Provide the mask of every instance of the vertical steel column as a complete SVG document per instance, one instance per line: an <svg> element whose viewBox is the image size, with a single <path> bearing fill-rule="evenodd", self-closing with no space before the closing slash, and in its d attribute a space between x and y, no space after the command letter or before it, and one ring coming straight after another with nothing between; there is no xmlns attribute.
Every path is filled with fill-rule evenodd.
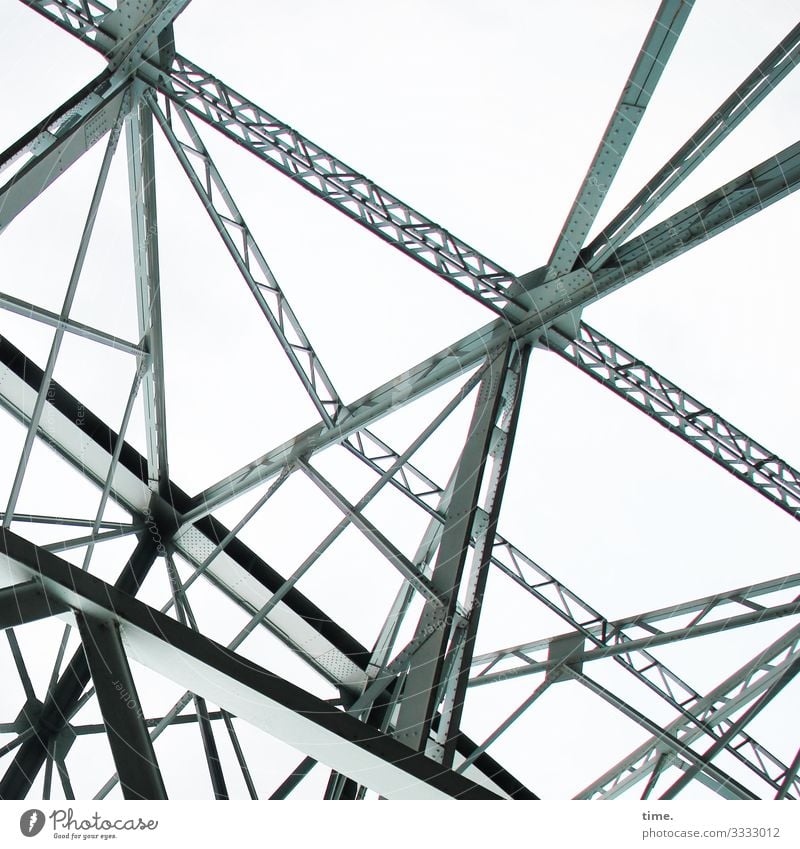
<svg viewBox="0 0 800 849"><path fill-rule="evenodd" d="M169 479L166 440L166 415L158 243L152 115L149 106L139 97L126 122L130 200L139 334L150 357L150 367L143 379L143 388L147 437L148 473L149 485L152 490L166 497Z"/></svg>
<svg viewBox="0 0 800 849"><path fill-rule="evenodd" d="M85 653L123 792L126 799L167 799L166 792L145 721L118 628L116 622L99 620L81 613L75 613Z"/></svg>
<svg viewBox="0 0 800 849"><path fill-rule="evenodd" d="M465 598L466 620L461 640L455 650L454 665L451 675L450 689L442 709L436 737L444 748L442 761L445 766L452 767L459 727L464 705L482 605L510 460L518 421L527 366L531 350L529 345L521 349L514 347L503 381L501 406L492 436L490 451L492 466L484 499L473 530L474 542L473 560Z"/></svg>
<svg viewBox="0 0 800 849"><path fill-rule="evenodd" d="M477 506L498 412L501 404L506 375L514 342L489 352L490 364L481 382L466 442L457 466L452 497L430 583L443 604L426 603L415 634L421 642L411 659L401 698L395 733L397 739L416 750L425 750L441 684L443 667L455 615L459 589L475 521Z"/></svg>

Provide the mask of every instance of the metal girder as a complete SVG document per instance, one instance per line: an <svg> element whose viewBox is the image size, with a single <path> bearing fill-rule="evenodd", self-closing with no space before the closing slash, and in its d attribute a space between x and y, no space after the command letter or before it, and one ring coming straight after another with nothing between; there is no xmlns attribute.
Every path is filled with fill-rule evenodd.
<svg viewBox="0 0 800 849"><path fill-rule="evenodd" d="M51 743L64 728L81 704L82 693L91 679L85 652L80 648L74 655L57 681L48 688L48 693L40 714L31 724L31 734L22 740L13 760L0 782L0 799L21 799L26 797L39 771L46 761ZM137 592L156 559L157 551L152 536L146 532L140 539L134 552L115 583L115 588L124 594L132 596ZM9 538L20 539L8 531L0 529L0 541L4 547ZM13 582L13 574L7 577L6 583ZM59 593L52 597L61 602ZM56 557L46 552L41 556Z"/></svg>
<svg viewBox="0 0 800 849"><path fill-rule="evenodd" d="M125 799L167 799L166 792L151 741L144 722L139 699L116 622L113 618L96 618L93 610L89 612L76 613L77 624L106 729L107 736L118 772Z"/></svg>
<svg viewBox="0 0 800 849"><path fill-rule="evenodd" d="M793 146L626 245L607 259L597 273L556 291L557 298L549 297L524 316L526 297L513 301L522 293L513 276L367 180L185 58L176 56L168 76L146 61L139 66L139 75L147 82L271 164L484 303L502 313L508 307L521 333L531 332L630 281L795 189L798 167ZM70 14L81 23L65 19L65 2L24 2L102 51L87 33L100 30L98 16L90 11L71 8ZM507 291L511 286L517 294L511 297Z"/></svg>
<svg viewBox="0 0 800 849"><path fill-rule="evenodd" d="M22 3L36 11L99 52L106 57L113 51L117 41L116 36L103 30L102 26L104 18L114 12L112 8L99 0L21 0Z"/></svg>
<svg viewBox="0 0 800 849"><path fill-rule="evenodd" d="M171 23L190 0L119 0L115 9L98 0L20 0L25 4L98 51L108 60L110 69L120 76L128 74L143 62L152 62L159 66L168 64L174 52L171 46Z"/></svg>
<svg viewBox="0 0 800 849"><path fill-rule="evenodd" d="M580 620L584 616L591 621L595 615L600 618L598 614L584 614L583 603L562 586L549 576L544 582L545 588L540 590L542 597L547 596L549 603L557 605L559 614L566 614L567 621L575 622L576 614ZM694 693L660 664L653 664L653 658L643 656L639 667L653 669L647 680L648 686L655 686L661 694L667 697L675 706L679 705L674 694L679 691L689 696ZM509 547L507 541L498 538L495 542L493 562L508 571L509 566L497 556L507 550L510 555L512 577L517 577L514 573L526 559L518 550ZM776 760L764 750L759 756L771 761ZM630 668L634 670L638 669L634 660L630 660ZM758 764L758 758L750 759L750 766ZM541 578L537 576L537 581L541 585ZM551 588L552 592L548 592L547 585ZM567 593L566 599L562 594Z"/></svg>
<svg viewBox="0 0 800 849"><path fill-rule="evenodd" d="M33 319L51 327L57 328L118 350L135 355L141 356L144 352L140 345L117 337L69 318L63 318L57 314L38 306L14 297L5 293L0 293L0 308L24 317Z"/></svg>
<svg viewBox="0 0 800 849"><path fill-rule="evenodd" d="M800 520L800 473L775 454L764 447L698 400L596 330L583 323L575 340L562 339L565 346L553 345L554 351L662 425L795 518Z"/></svg>
<svg viewBox="0 0 800 849"><path fill-rule="evenodd" d="M501 536L495 535L492 564L568 623L578 633L599 649L627 636L624 630L613 631L609 621L561 582ZM618 654L610 653L615 661L679 712L686 719L692 721L702 702L702 695L684 681L644 648L631 646L628 651ZM781 761L744 731L738 745L729 747L730 753L761 778L774 786L772 771L785 768ZM709 725L702 723L698 733L710 734L712 729Z"/></svg>
<svg viewBox="0 0 800 849"><path fill-rule="evenodd" d="M162 67L168 66L174 54L174 45L172 33L172 22L185 8L191 0L118 0L116 9L102 18L102 25L104 30L113 34L116 40L113 48L107 55L110 70L121 76L133 73L145 58Z"/></svg>
<svg viewBox="0 0 800 849"><path fill-rule="evenodd" d="M790 766L781 778L781 785L779 790L775 797L776 799L783 799L787 798L788 792L796 778L800 769L800 751L799 749Z"/></svg>
<svg viewBox="0 0 800 849"><path fill-rule="evenodd" d="M755 704L751 706L732 723L719 738L703 755L704 760L709 761L719 754L727 744L735 738L794 678L800 671L800 658L795 658L792 662L783 668L780 675L767 688ZM678 780L661 795L660 799L673 799L684 789L695 776L701 767L700 763L695 763L680 776Z"/></svg>
<svg viewBox="0 0 800 849"><path fill-rule="evenodd" d="M517 352L509 345L488 354L489 366L482 379L466 442L457 465L453 490L430 583L443 604L426 603L416 630L416 638L420 641L409 660L409 667L403 682L403 690L394 735L415 750L425 750L437 704L439 689L442 684L446 650L451 638L455 636L454 619L460 587L488 457L502 408L511 360Z"/></svg>
<svg viewBox="0 0 800 849"><path fill-rule="evenodd" d="M113 84L103 73L91 85L68 100L41 125L20 139L0 155L0 172L15 163L18 170L0 188L0 232L10 224L14 218L112 128L127 108L130 86L126 82Z"/></svg>
<svg viewBox="0 0 800 849"><path fill-rule="evenodd" d="M689 696L700 697L678 679L665 667L650 656L642 655L641 661L638 665L632 651L639 650L645 646L630 646L629 657L625 658L631 670L639 674L641 670L653 670L644 682L653 687L676 707L680 708L680 702L676 701L676 693L683 693ZM548 603L557 605L557 612L565 617L571 624L575 624L576 611L585 611L587 606L549 575L544 582L544 592L548 598ZM511 572L513 578L517 577L514 573L519 567L519 563L529 560L506 541L499 537L495 538L495 552L509 551L512 564ZM777 760L754 741L751 742L759 754L748 762L750 766L758 766L758 758L764 758L773 763ZM493 561L507 572L510 567L495 555ZM775 613L775 615L791 613L792 608L788 607ZM546 591L548 585L552 588L552 594ZM598 622L602 619L599 614L591 614L598 617ZM746 624L743 620L738 624ZM498 673L498 677L502 677L502 673Z"/></svg>
<svg viewBox="0 0 800 849"><path fill-rule="evenodd" d="M551 668L555 662L548 655L551 645L558 641L577 636L579 641L569 659L569 663L582 664L598 659L675 642L800 614L800 596L793 592L791 600L755 602L760 596L785 593L800 586L800 573L630 616L610 622L604 621L588 628L602 643L591 647L585 647L586 637L579 632L558 635L482 654L473 659L472 669L481 668L469 682L474 686L542 672Z"/></svg>
<svg viewBox="0 0 800 849"><path fill-rule="evenodd" d="M354 686L361 678L359 657L366 657L366 650L352 645L326 617L295 590L271 614L271 628L291 645L309 647L300 653L313 664L321 662L326 665L317 668L328 676L332 673L326 670L350 668L349 680ZM235 539L220 557L217 571L210 576L223 588L237 587L232 597L252 612L260 609L268 601L270 594L280 587L284 580ZM84 436L75 425L75 411L79 404L54 384L54 415L47 417L48 424L60 431L58 438L51 443L75 462L82 456L85 468L91 473L89 459L94 453L93 440L84 443L81 456L81 440ZM126 495L138 504L137 512L146 510L148 491L144 481L143 460L126 445L115 481L116 496ZM179 549L197 566L226 533L216 521L208 517L177 540ZM34 367L18 353L8 358L31 383L25 383L30 392L37 385ZM88 428L110 448L96 451L100 456L107 455L114 443L110 436L102 437L103 427L87 410L84 416ZM516 549L510 549L512 571L527 561ZM501 539L496 541L493 551L493 563L506 549L507 543ZM0 387L0 399L12 391L13 384L10 376ZM108 460L98 462L102 473L97 476L102 482L108 470ZM553 583L553 592L548 594L558 603L559 595ZM535 581L542 583L538 573ZM78 439L70 435L76 431ZM173 484L173 493L179 492ZM571 601L572 610L578 610Z"/></svg>
<svg viewBox="0 0 800 849"><path fill-rule="evenodd" d="M760 166L751 174L753 191L749 193L748 187L738 187L730 193L726 193L732 183L713 194L719 195L713 202L729 205L729 219L718 215L715 205L700 207L707 198L690 208L686 220L673 223L673 228L667 236L657 226L640 238L650 237L654 240L655 262L650 255L651 245L635 239L623 247L606 262L597 266L597 274L593 276L586 271L566 282L560 277L557 282L562 288L555 287L554 292L533 299L534 307L526 316L521 314L518 303L508 303L505 308L507 317L518 323L513 330L507 331L509 336L538 335L549 323L566 315L576 315L582 305L643 273L662 261L699 242L698 233L691 221L697 220L701 229L708 223L711 229L705 228L703 238L709 231L711 235L753 211L764 202L770 202L795 187L796 177L793 172L796 166L792 159L791 149L787 149L791 154L786 162L790 172L781 185L779 177ZM192 84L206 85L205 95L200 91L185 95L204 102L203 108L207 111L209 102L215 98L222 104L221 92L228 93L224 86L206 77L202 79L198 77L191 80ZM57 6L71 5L67 2L46 4L38 3L28 3L35 6ZM226 120L216 105L217 113L211 122ZM485 298L476 290L472 295L486 304L490 297ZM145 65L142 71L145 79L152 73L152 67ZM92 18L89 4L82 4L85 15ZM509 289L504 294L517 298L517 289ZM620 267L628 262L630 273L620 272ZM252 139L238 140L252 149ZM89 38L97 44L102 38L94 35ZM648 258L644 266L639 265L644 255ZM779 166L783 164L780 155L775 159ZM240 125L241 132L241 115L235 115ZM680 236L678 249L673 243ZM368 225L375 229L375 221L370 221ZM336 441L340 440L342 434L335 434ZM234 104L234 111L242 104Z"/></svg>
<svg viewBox="0 0 800 849"><path fill-rule="evenodd" d="M284 468L329 446L338 443L367 427L390 412L396 410L478 365L485 357L487 351L494 349L508 339L503 322L499 319L422 362L416 367L387 382L348 406L334 429L318 424L309 428L202 491L193 497L189 510L190 514L207 513L279 474Z"/></svg>
<svg viewBox="0 0 800 849"><path fill-rule="evenodd" d="M347 437L341 444L353 455L357 457L377 474L382 475L400 461L401 457L407 455L408 451L400 455L383 440L368 429L363 429ZM429 513L436 512L443 490L416 466L407 460L400 465L390 480L391 485L402 491L416 504Z"/></svg>
<svg viewBox="0 0 800 849"><path fill-rule="evenodd" d="M171 99L397 248L480 302L499 313L514 300L506 290L516 280L512 274L317 145L184 57L176 55L168 71L143 60L137 70L139 76ZM22 0L28 5L107 55L112 48L98 14L77 8L66 0Z"/></svg>
<svg viewBox="0 0 800 849"><path fill-rule="evenodd" d="M350 523L360 531L375 547L427 601L439 609L443 603L436 589L408 558L371 522L364 516L359 508L349 502L321 473L306 462L301 461L301 466L307 477L345 514Z"/></svg>
<svg viewBox="0 0 800 849"><path fill-rule="evenodd" d="M464 599L463 633L455 648L453 669L442 706L434 738L444 749L442 763L447 766L453 765L467 691L471 662L473 656L490 564L521 406L523 390L531 348L526 346L522 349L513 349L501 391L502 398L491 437L488 460L491 467L485 473L487 481L486 491L476 513L469 541L473 548L473 556ZM451 498L447 516L449 520L454 505ZM456 478L452 499L456 497L458 482ZM443 537L447 527L445 522Z"/></svg>
<svg viewBox="0 0 800 849"><path fill-rule="evenodd" d="M800 62L800 24L798 24L713 113L709 118L649 181L643 188L600 233L581 254L588 269L597 270L606 259L710 154Z"/></svg>
<svg viewBox="0 0 800 849"><path fill-rule="evenodd" d="M139 335L148 352L148 366L142 378L148 462L148 485L152 491L165 495L169 483L163 353L158 234L152 118L149 106L139 97L126 122L129 187L138 326Z"/></svg>
<svg viewBox="0 0 800 849"><path fill-rule="evenodd" d="M548 277L553 278L571 271L592 225L643 116L658 82L692 8L693 0L662 0L585 178L566 220L548 263Z"/></svg>
<svg viewBox="0 0 800 849"><path fill-rule="evenodd" d="M85 527L93 527L95 520L89 519L33 514L15 513L13 521L36 524L42 524L62 526ZM100 524L100 529L128 530L132 532L137 532L143 529L139 526L127 523L103 520ZM0 512L0 520L4 515Z"/></svg>
<svg viewBox="0 0 800 849"><path fill-rule="evenodd" d="M39 582L31 580L0 589L0 630L6 630L23 624L63 613L68 609L57 600L49 598Z"/></svg>
<svg viewBox="0 0 800 849"><path fill-rule="evenodd" d="M800 183L800 142L796 142L783 150L636 237L631 239L609 255L593 275L600 292L605 293L618 286L623 285L695 247L795 191Z"/></svg>
<svg viewBox="0 0 800 849"><path fill-rule="evenodd" d="M515 278L506 270L293 129L186 58L177 54L168 74L148 74L145 68L140 74L157 89L200 118L354 220L489 308L499 313L513 300L506 291Z"/></svg>
<svg viewBox="0 0 800 849"><path fill-rule="evenodd" d="M328 375L270 268L203 142L185 111L167 101L166 112L161 110L155 98L148 93L145 98L181 165L275 335L325 423L330 427L334 424L344 406ZM182 141L178 135L182 127L187 140ZM180 121L172 120L175 112Z"/></svg>
<svg viewBox="0 0 800 849"><path fill-rule="evenodd" d="M365 669L370 653L297 589L292 587L263 623L329 681L346 688L360 689L367 680ZM85 406L53 381L39 435L66 460L102 487L107 477L118 436ZM284 584L285 579L238 539L232 538L208 569L209 578L238 604L251 613L259 611ZM41 380L41 370L6 340L0 337L0 404L25 423L25 410L31 409ZM146 460L126 442L121 447L119 464L113 477L111 498L138 517L146 516L151 509ZM180 530L173 542L177 550L198 568L220 543L231 533L214 517L206 516L187 529ZM475 763L479 770L492 768L494 782L517 793L527 793L522 784L493 761L484 759ZM190 498L172 481L169 488L176 508L183 516L187 513ZM26 790L14 790L11 799L25 794ZM470 389L468 383L459 392L457 398ZM480 771L474 777L482 780Z"/></svg>
<svg viewBox="0 0 800 849"><path fill-rule="evenodd" d="M703 735L701 723L722 728L723 733L731 727L731 717L766 690L798 657L800 650L800 626L795 626L700 700L693 708L694 717L680 716L663 729L666 733L690 746ZM655 735L581 792L576 798L615 798L651 774L665 751L668 764L675 758ZM780 789L782 780L787 774L788 768L778 760L768 759L763 762L763 770L770 787ZM729 749L738 750L749 745L745 732L740 731L727 745ZM800 784L795 777L792 783L793 798L800 798Z"/></svg>
<svg viewBox="0 0 800 849"><path fill-rule="evenodd" d="M591 691L605 700L629 718L653 734L666 749L681 756L698 771L702 770L722 788L734 793L736 798L754 800L759 798L729 775L714 765L710 760L696 752L677 736L663 729L656 723L612 692L581 672L573 671L573 676Z"/></svg>
<svg viewBox="0 0 800 849"><path fill-rule="evenodd" d="M555 320L597 300L669 259L700 243L791 192L800 184L800 142L625 244L594 275L584 270L572 274L568 283L557 280L532 291L537 304L512 327L498 320L461 339L348 406L349 415L342 418L337 432L315 426L258 458L197 495L194 504L211 509L278 473L285 464L367 426L392 410L420 397L436 386L462 373L474 365L490 350L509 338L536 340Z"/></svg>
<svg viewBox="0 0 800 849"><path fill-rule="evenodd" d="M439 765L257 665L228 650L95 577L63 561L6 530L2 538L2 564L9 578L33 575L41 580L47 591L83 615L105 616L117 623L130 656L234 714L390 798L438 798L486 799L499 797L463 777L443 769Z"/></svg>
<svg viewBox="0 0 800 849"><path fill-rule="evenodd" d="M227 711L221 711L222 718L228 732L230 740L246 786L251 799L256 800L259 798L250 771L248 767L237 735L232 722L233 717Z"/></svg>
<svg viewBox="0 0 800 849"><path fill-rule="evenodd" d="M351 638L322 611L295 588L273 611L265 624L291 646L328 680L358 687L365 677L361 664L368 651ZM70 464L102 488L107 480L118 436L83 404L53 381L38 435ZM257 612L283 584L284 578L241 542L233 539L207 569L208 577L247 611ZM5 339L0 337L0 404L26 425L41 385L42 371ZM122 507L141 519L155 509L147 483L147 461L127 443L121 446L119 462L112 480L110 495ZM173 541L178 551L196 567L200 566L219 543L229 535L228 529L212 517L205 517L179 533ZM190 500L175 483L171 482L169 488L175 509L182 515L186 512Z"/></svg>
<svg viewBox="0 0 800 849"><path fill-rule="evenodd" d="M229 799L228 793L209 713L205 700L197 695L193 695L196 716L208 767L215 800ZM194 630L199 631L195 617L186 594L185 587L181 582L172 555L168 552L166 557L168 574L175 608L178 617L178 621ZM117 774L121 782L121 774L118 769Z"/></svg>

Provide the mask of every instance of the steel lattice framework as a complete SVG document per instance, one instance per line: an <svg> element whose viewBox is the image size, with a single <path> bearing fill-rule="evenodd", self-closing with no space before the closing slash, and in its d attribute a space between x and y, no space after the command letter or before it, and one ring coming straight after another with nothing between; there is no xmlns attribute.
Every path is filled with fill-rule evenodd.
<svg viewBox="0 0 800 849"><path fill-rule="evenodd" d="M105 58L107 69L1 155L0 230L4 228L95 144L106 144L102 163L60 313L0 292L0 308L55 329L48 360L37 364L6 338L0 339L0 404L26 431L2 521L0 619L27 699L2 725L0 799L24 798L44 771L42 794L50 799L56 769L66 798L74 798L67 754L77 737L106 734L117 775L97 775L98 799L120 786L125 798L167 798L157 740L170 727L197 725L215 798L228 798L232 779L219 750L223 737L250 798L286 798L314 768L330 771L325 798L536 798L549 792L497 763L489 748L553 686L580 685L644 730L647 739L578 794L579 798L673 797L691 785L731 799L800 798L800 754L787 758L756 739L750 723L800 672L800 574L791 574L617 619L608 618L497 531L502 502L531 354L564 358L794 518L800 518L800 472L700 401L580 319L583 308L792 193L800 183L799 141L646 230L641 225L800 61L800 25L795 27L591 242L586 240L688 18L692 0L662 1L547 264L524 275L513 274L175 51L173 23L189 0L120 0L115 9L93 0L21 0ZM170 476L154 156L155 133L165 139L319 416L317 423L192 496ZM212 127L492 312L486 325L354 401L342 399L197 128ZM139 339L124 340L70 316L114 153L127 146ZM309 599L297 584L349 528L358 531L403 580L374 646L366 647ZM241 531L293 475L307 480L335 506L342 519L287 578L241 540ZM132 357L137 367L122 420L114 429L54 378L60 346L72 334ZM659 647L781 618L789 629L709 691L700 692L661 659ZM20 513L17 506L35 441L41 440L101 491L94 519ZM564 628L550 637L482 654L475 651L488 581L492 573L504 575L519 595L561 619ZM537 677L531 693L485 740L471 740L461 726L470 694L529 676ZM326 701L239 651L244 640L261 629L276 637L340 695ZM405 448L392 447L371 428L379 419L460 378L449 402ZM67 622L46 692L35 692L16 633L51 616ZM247 723L298 750L298 767L275 787L257 786L242 732ZM435 481L414 457L450 416L467 405L472 413L466 438L449 480ZM368 508L382 491L394 491L425 517L426 529L411 557L372 519ZM197 581L236 606L245 624L225 646L203 634L188 592ZM163 716L145 715L128 657L179 685L185 692ZM339 445L373 482L355 503L328 475L316 458ZM90 570L92 555L104 540L135 538L134 551L112 583ZM165 572L171 592L160 610L136 597L154 570ZM261 494L233 528L223 525L214 512L260 486ZM146 456L125 440L136 403L143 405L147 433ZM44 523L80 535L38 546L25 532ZM618 688L593 674L606 658L618 668ZM80 723L75 716L88 704L98 705L103 723ZM129 514L127 523L104 517L110 503ZM83 551L82 569L59 555Z"/></svg>

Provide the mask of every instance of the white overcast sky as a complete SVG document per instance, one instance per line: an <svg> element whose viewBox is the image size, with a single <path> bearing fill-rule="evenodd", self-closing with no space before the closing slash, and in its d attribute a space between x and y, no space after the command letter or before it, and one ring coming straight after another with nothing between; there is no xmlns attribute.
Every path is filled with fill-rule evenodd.
<svg viewBox="0 0 800 849"><path fill-rule="evenodd" d="M655 2L454 2L194 2L175 24L176 49L516 274L528 272L546 261L659 3ZM791 518L557 357L540 350L532 358L500 532L611 618L797 571L797 527ZM798 196L790 197L587 309L583 318L789 461L800 465L796 328L799 303L796 255ZM490 320L493 314L228 141L202 126L203 137L344 401L356 398ZM162 138L156 139L171 475L191 495L314 422L313 410ZM598 220L607 221L796 23L797 3L698 0ZM641 742L645 733L573 682L557 684L490 752L543 798L569 798ZM59 310L104 145L99 143L0 237L0 290ZM4 52L0 80L7 104L0 130L1 150L103 69L98 55L15 0L0 0ZM133 340L136 326L124 148L120 146L72 316ZM397 575L353 532L302 581L301 588L368 646L374 640L397 586ZM798 140L800 75L795 71L647 223L647 227ZM281 573L289 575L340 516L308 482L292 480L242 536ZM117 429L134 369L126 356L67 339L55 378ZM653 652L703 693L796 620L781 621ZM478 651L561 633L567 626L542 613L534 600L492 576ZM38 445L18 510L93 516L98 495ZM190 798L209 793L197 730L188 726L163 735L163 764L170 794ZM534 688L535 678L476 689L465 716L466 731L480 740ZM751 729L777 755L791 761L799 742L789 721L800 705L797 682ZM244 729L266 794L302 756ZM446 390L375 426L395 447L403 448L449 396ZM259 662L328 697L333 692L266 636L245 645ZM389 495L373 509L402 550L412 555L421 519ZM19 631L43 691L61 625L53 622ZM102 780L85 763L112 763L102 738L78 741L71 767L79 794L91 795ZM1 312L0 331L43 366L52 332ZM7 499L25 432L6 415L0 416L0 500ZM424 457L444 483L469 413L462 409ZM332 451L319 464L354 501L372 481ZM198 592L201 621L218 640L237 630L212 592ZM149 713L168 708L180 693L136 667ZM115 575L131 544L123 540L97 552L96 574ZM0 696L1 722L15 718L23 699L16 683ZM220 519L233 525L255 495L220 510ZM328 773L318 768L300 794L319 792ZM15 525L38 543L60 532ZM145 449L140 415L128 437L141 452ZM147 600L159 604L167 585L156 577ZM627 685L609 668L606 673L625 696ZM662 708L644 698L656 718Z"/></svg>

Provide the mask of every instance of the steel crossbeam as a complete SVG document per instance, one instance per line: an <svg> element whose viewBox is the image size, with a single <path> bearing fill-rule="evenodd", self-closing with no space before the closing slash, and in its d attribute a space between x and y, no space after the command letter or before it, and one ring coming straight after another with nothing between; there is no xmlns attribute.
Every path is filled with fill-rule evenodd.
<svg viewBox="0 0 800 849"><path fill-rule="evenodd" d="M656 692L678 711L690 716L701 696L646 650L652 641L658 644L658 638L640 639L633 622L611 623L568 588L498 534L493 537L492 564L560 616L596 647L583 655L578 653L568 662L578 664L583 660L612 655L640 681ZM696 600L677 606L678 611L693 612L700 606L697 628L699 633L716 631L792 614L798 611L797 600L723 621L725 625L698 621L726 602L737 601L744 606L752 609L756 604L744 589L721 596ZM748 735L743 733L733 754L762 778L774 784L773 773L785 768L781 761ZM476 684L497 681L553 667L554 662L549 661L537 667L527 661L520 667L491 672L500 659L490 655L487 667L469 683ZM752 586L750 591L754 597L795 586L793 576ZM408 661L404 651L386 669L394 674L403 669ZM654 619L663 618L663 611L653 611ZM374 696L377 691L372 684L369 691ZM387 686L387 679L383 677L383 686ZM486 525L482 518L477 525ZM436 513L439 522L445 521Z"/></svg>
<svg viewBox="0 0 800 849"><path fill-rule="evenodd" d="M9 579L16 580L22 575L37 577L48 593L85 617L102 616L117 624L130 655L141 663L184 684L194 692L372 788L388 798L479 799L498 798L495 794L436 764L292 684L219 645L87 573L59 559L10 532L3 531L0 563Z"/></svg>
<svg viewBox="0 0 800 849"><path fill-rule="evenodd" d="M113 83L104 72L89 86L67 101L38 127L24 136L0 155L0 172L14 166L14 172L0 188L0 231L4 230L14 218L87 151L112 129L121 111L123 116L127 110L130 87L129 82Z"/></svg>
<svg viewBox="0 0 800 849"><path fill-rule="evenodd" d="M594 275L600 291L607 292L616 285L622 285L695 247L795 191L800 183L800 142L796 142L638 236L626 242L610 255Z"/></svg>
<svg viewBox="0 0 800 849"><path fill-rule="evenodd" d="M761 445L700 401L589 325L582 323L577 337L570 341L556 331L549 331L561 341L552 347L557 353L704 454L795 518L800 518L800 473L774 453Z"/></svg>
<svg viewBox="0 0 800 849"><path fill-rule="evenodd" d="M538 567L527 557L501 538L496 538L492 551L492 562L511 575L516 580L520 578L524 586L529 587L529 582L521 577L525 570L530 568L537 570L530 585L540 585L536 596L550 605L555 604L560 615L565 615L571 624L577 623L584 626L601 620L601 616L595 612L586 613L587 608L576 596L570 595L566 588L549 575L543 583ZM651 672L648 678L649 685L659 686L661 693L669 696L673 693L680 692L690 695L685 688L685 684L678 679L674 679L670 682L670 672L666 672L668 678L662 679L659 666L655 666L655 675ZM178 537L176 541L179 549L198 566L201 561L187 541ZM291 633L297 633L296 642L302 644L297 628L302 627L299 622L288 631L280 629L282 636L291 640ZM253 601L249 603L240 595L238 600L243 601L252 610L258 610L262 605ZM652 662L644 657L639 666L650 667ZM343 657L337 661L334 655L329 655L333 664L346 662ZM193 528L188 534L189 540L196 538L197 529ZM234 563L224 563L226 572L235 567ZM562 604L560 600L571 596L572 601L566 601ZM763 756L773 761L774 759L768 752ZM237 581L241 592L241 579ZM351 666L355 675L357 667ZM504 557L504 552L508 552L508 558ZM265 600L269 597L261 595ZM357 677L350 680L358 681ZM140 481L139 487L144 487ZM518 572L523 568L523 573ZM564 596L565 591L569 596Z"/></svg>
<svg viewBox="0 0 800 849"><path fill-rule="evenodd" d="M47 759L58 735L82 705L82 695L90 679L90 671L86 655L80 648L68 663L63 673L50 686L40 714L31 720L30 733L21 735L20 745L11 763L0 781L0 799L22 799L27 795L39 771ZM138 590L156 559L157 552L155 544L150 534L143 534L134 552L115 583L116 589L127 595L133 595ZM9 531L0 531L3 546L11 538L18 539ZM5 575L5 583L16 583L13 569ZM62 601L57 593L48 592L48 596L55 599L54 603ZM8 560L3 554L3 565L7 566ZM56 557L46 551L43 556ZM23 571L22 577L27 577L30 573Z"/></svg>
<svg viewBox="0 0 800 849"><path fill-rule="evenodd" d="M0 590L0 631L19 625L56 615L65 612L67 608L61 604L47 596L39 582L31 580L22 583L4 587Z"/></svg>
<svg viewBox="0 0 800 849"><path fill-rule="evenodd" d="M539 302L512 327L498 320L463 338L348 406L349 415L342 420L341 427L348 435L423 395L434 387L462 373L478 362L486 351L506 338L537 339L558 319L597 300L787 195L800 186L800 146L800 141L627 243L595 274L578 274L560 289L556 281L533 290L532 297ZM197 502L212 506L220 504L233 493L240 494L272 475L288 460L332 441L337 437L315 426L300 437L263 455L205 490L196 497Z"/></svg>
<svg viewBox="0 0 800 849"><path fill-rule="evenodd" d="M599 650L603 650L605 645L628 640L626 629L620 628L615 632L608 620L555 577L510 543L498 535L495 539L492 564L563 619L578 633ZM628 651L619 653L609 652L615 661L679 712L685 720L693 722L703 701L703 696L642 646L633 642ZM736 746L729 747L729 752L763 780L774 786L774 773L785 768L781 761L748 734L742 731ZM713 728L700 722L697 733L713 735ZM579 653L575 659L576 664L580 659Z"/></svg>
<svg viewBox="0 0 800 849"><path fill-rule="evenodd" d="M142 355L144 351L140 345L123 339L70 318L64 318L53 312L5 293L0 293L0 308L9 312L38 321L45 325L59 329L124 352L138 356Z"/></svg>
<svg viewBox="0 0 800 849"><path fill-rule="evenodd" d="M358 687L367 679L363 669L369 652L293 587L264 621L265 625L295 650L315 669L330 681L346 688ZM89 409L54 382L39 433L69 464L81 469L101 487L106 478L116 442L115 436ZM207 570L210 578L246 610L256 613L282 586L285 580L235 537L218 556L216 566ZM26 411L31 408L41 380L41 371L6 340L0 338L0 403L16 417L26 420ZM150 509L150 494L147 484L147 462L129 445L123 444L111 491L113 499L135 515L144 516ZM176 549L198 568L218 543L230 534L215 518L205 517L187 530L178 530L174 542ZM24 776L30 775L32 781L38 768L28 753L28 749L38 752L40 746L31 744L23 753L21 773L0 782L0 798L19 798L25 795ZM523 794L530 793L488 756L476 762L475 780L485 781L483 770L490 770L492 780L509 793ZM76 690L74 676L69 673L54 698L59 716L70 717L82 690ZM188 508L189 500L173 482L168 488L179 507ZM469 741L461 735L458 745L470 754Z"/></svg>
<svg viewBox="0 0 800 849"><path fill-rule="evenodd" d="M708 723L714 726L730 725L732 716L762 693L789 668L798 657L800 646L800 626L795 626L718 686L695 706L696 717L679 717L663 729L666 733L681 740L684 745L690 745L702 735L699 724ZM582 791L576 798L616 798L637 783L648 777L656 767L664 750L663 741L653 737ZM763 766L770 778L770 785L779 788L789 769L784 765L767 761ZM800 796L800 784L793 780L794 798ZM675 756L668 754L667 758L670 763Z"/></svg>
<svg viewBox="0 0 800 849"><path fill-rule="evenodd" d="M800 598L796 591L800 583L800 573L791 575L629 616L609 622L605 620L588 626L588 630L600 640L600 644L578 649L571 654L568 662L578 665L602 658L671 643L800 614ZM549 657L549 648L556 642L580 635L573 631L478 655L472 660L473 669L478 669L470 681L472 686L538 673L552 668L556 661ZM759 601L764 595L774 598ZM586 640L580 634L582 644Z"/></svg>
<svg viewBox="0 0 800 849"><path fill-rule="evenodd" d="M521 350L515 348L512 352L501 390L502 398L488 450L488 468L485 473L487 483L485 493L478 503L470 536L473 558L465 585L463 621L463 632L454 635L452 670L446 687L434 739L443 749L442 763L449 766L453 765L459 731L465 703L471 662L474 652L492 553L522 401L522 393L531 349L527 347ZM447 519L442 530L442 543L447 529L447 523L456 506L458 479L453 477L453 493L448 504Z"/></svg>

